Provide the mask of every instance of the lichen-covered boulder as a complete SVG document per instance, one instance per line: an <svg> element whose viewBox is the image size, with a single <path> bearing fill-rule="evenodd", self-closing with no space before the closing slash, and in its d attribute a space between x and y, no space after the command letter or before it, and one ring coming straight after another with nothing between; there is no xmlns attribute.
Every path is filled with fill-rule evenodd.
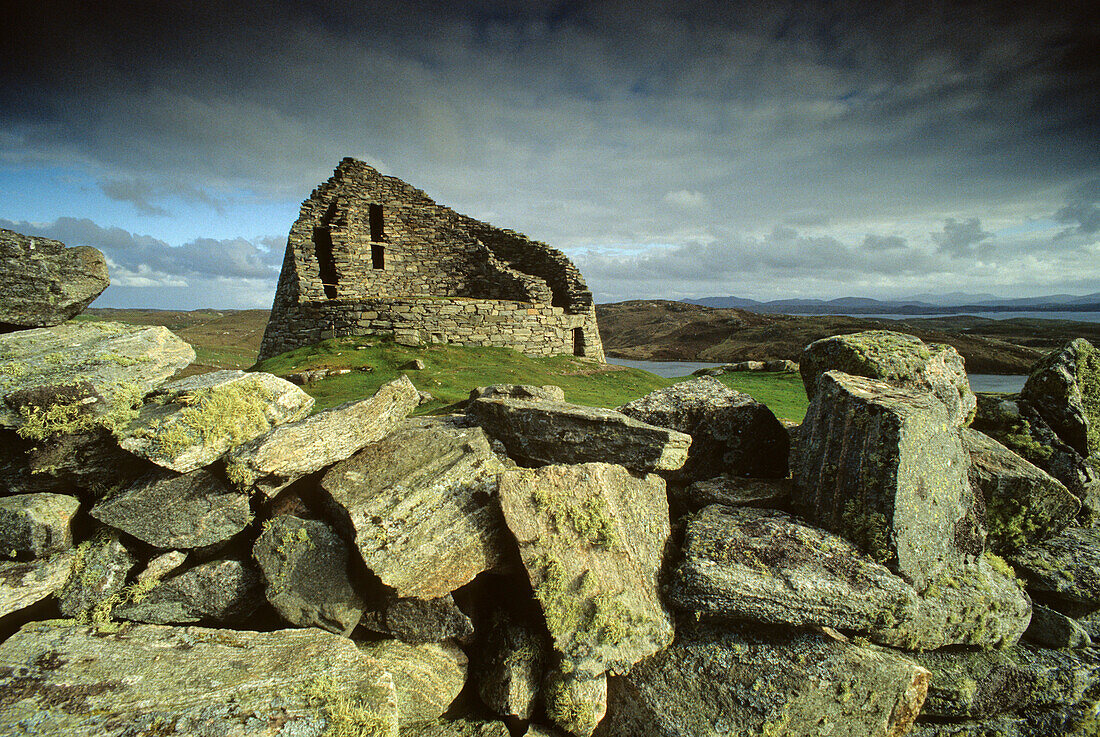
<svg viewBox="0 0 1100 737"><path fill-rule="evenodd" d="M882 565L874 562L843 538L804 524L779 511L759 509L737 509L713 505L687 520L681 561L672 574L667 599L676 607L710 616L795 625L822 625L870 635L877 643L898 645L925 633L914 630L922 608L916 591Z"/></svg>
<svg viewBox="0 0 1100 737"><path fill-rule="evenodd" d="M52 328L35 329L0 335L0 426L21 429L21 433L36 440L100 426L115 430L125 425L133 415L132 407L148 392L195 359L194 349L162 326L141 327L109 322L69 322Z"/></svg>
<svg viewBox="0 0 1100 737"><path fill-rule="evenodd" d="M217 476L203 468L184 475L158 469L138 480L133 486L120 490L98 502L88 514L103 523L133 536L158 549L186 549L210 546L227 540L243 530L251 520L249 501L245 493L228 485Z"/></svg>
<svg viewBox="0 0 1100 737"><path fill-rule="evenodd" d="M1009 556L1008 560L1027 581L1028 590L1043 596L1089 606L1100 606L1100 528L1068 527L1058 535L1016 551Z"/></svg>
<svg viewBox="0 0 1100 737"><path fill-rule="evenodd" d="M62 242L46 238L28 236L6 229L0 229L0 331L52 326L70 319L84 310L110 283L106 262L102 253L91 246L66 247Z"/></svg>
<svg viewBox="0 0 1100 737"><path fill-rule="evenodd" d="M434 598L444 596L499 564L507 548L497 491L497 478L503 468L480 427L463 427L448 419L408 420L400 429L335 465L322 478L320 487L331 516L348 538L352 539L366 565L401 597Z"/></svg>
<svg viewBox="0 0 1100 737"><path fill-rule="evenodd" d="M370 398L341 405L294 422L279 425L260 437L236 447L226 456L226 473L242 489L255 489L270 497L299 478L323 469L349 457L369 443L380 440L394 430L419 403L418 392L409 379L405 375L385 384Z"/></svg>
<svg viewBox="0 0 1100 737"><path fill-rule="evenodd" d="M104 737L144 734L171 735L232 735L253 733L291 737L295 735L346 734L353 728L381 737L398 737L396 696L392 677L377 660L361 652L352 641L314 628L262 632L133 624L121 635L102 635L91 627L75 626L67 621L29 623L0 646L0 691L7 695L0 713L0 733Z"/></svg>
<svg viewBox="0 0 1100 737"><path fill-rule="evenodd" d="M168 383L149 396L137 416L120 435L122 447L159 465L181 473L186 473L210 464L231 449L264 434L276 426L304 418L313 407L314 399L291 383L270 374L226 370L197 375Z"/></svg>
<svg viewBox="0 0 1100 737"><path fill-rule="evenodd" d="M502 722L473 721L461 720L442 720L435 722L422 723L400 728L400 737L510 737L510 733L506 725ZM527 737L533 737L534 733L528 730Z"/></svg>
<svg viewBox="0 0 1100 737"><path fill-rule="evenodd" d="M397 640L384 640L359 646L362 652L380 663L382 667L392 675L395 688L399 723L402 727L436 720L444 714L459 695L465 683L467 668L467 656L457 646L434 644L411 645Z"/></svg>
<svg viewBox="0 0 1100 737"><path fill-rule="evenodd" d="M1078 338L1044 357L1033 369L1019 396L1030 403L1063 441L1083 457L1100 452L1100 352L1086 340Z"/></svg>
<svg viewBox="0 0 1100 737"><path fill-rule="evenodd" d="M59 597L59 608L63 615L72 617L89 616L94 608L103 601L109 608L111 600L116 599L125 586L128 575L137 562L133 554L123 545L117 533L101 529L99 534L79 546L71 575Z"/></svg>
<svg viewBox="0 0 1100 737"><path fill-rule="evenodd" d="M1074 619L1047 607L1034 604L1030 624L1024 636L1025 640L1040 647L1053 648L1068 648L1091 647L1093 643L1088 631Z"/></svg>
<svg viewBox="0 0 1100 737"><path fill-rule="evenodd" d="M79 508L79 502L75 497L50 493L37 493L0 497L0 556L15 556L43 557L72 547L71 523Z"/></svg>
<svg viewBox="0 0 1100 737"><path fill-rule="evenodd" d="M20 562L12 561L0 563L0 617L23 610L44 600L62 589L71 574L76 555L74 550L70 549L45 558Z"/></svg>
<svg viewBox="0 0 1100 737"><path fill-rule="evenodd" d="M837 635L781 629L765 630L749 625L720 627L684 626L673 645L636 665L625 677L610 679L608 716L597 731L598 737L697 737L701 735L843 735L847 737L892 737L905 734L920 711L928 689L930 672L907 659L886 650L862 648Z"/></svg>
<svg viewBox="0 0 1100 737"><path fill-rule="evenodd" d="M658 595L658 576L670 527L664 481L654 473L640 478L621 466L601 463L507 470L500 478L500 496L505 518L515 539L556 648L576 672L595 676L606 672L621 673L642 658L666 646L672 637L672 626Z"/></svg>
<svg viewBox="0 0 1100 737"><path fill-rule="evenodd" d="M267 598L287 621L299 626L314 626L348 636L358 623L366 606L362 593L352 580L349 569L351 551L348 545L324 521L303 519L289 515L280 515L265 523L263 531L254 545L253 554L265 577Z"/></svg>
<svg viewBox="0 0 1100 737"><path fill-rule="evenodd" d="M711 377L702 377L653 392L619 407L618 411L642 422L683 432L692 437L687 460L676 475L690 479L706 479L725 473L741 476L772 478L785 478L788 472L787 462L789 439L786 430L767 407L750 396L733 390Z"/></svg>
<svg viewBox="0 0 1100 737"><path fill-rule="evenodd" d="M957 564L967 555L980 555L984 547L984 531L975 517L973 493L967 477L968 459L943 404L929 392L904 389L879 381L832 371L822 374L800 430L794 466L793 508L814 524L845 537L922 591L940 572Z"/></svg>
<svg viewBox="0 0 1100 737"><path fill-rule="evenodd" d="M641 422L613 410L542 400L484 397L470 400L466 412L491 435L502 441L511 457L533 465L597 462L614 463L639 471L678 470L686 461L691 440L687 434Z"/></svg>
<svg viewBox="0 0 1100 737"><path fill-rule="evenodd" d="M565 391L560 387L552 385L544 385L540 386L532 385L498 384L489 386L477 387L470 392L470 399L485 398L500 398L504 397L533 400L544 400L558 402L565 402Z"/></svg>
<svg viewBox="0 0 1100 737"><path fill-rule="evenodd" d="M478 623L478 638L472 651L471 673L482 701L497 714L529 720L537 710L540 689L543 677L551 661L552 644L543 622L504 607L493 611Z"/></svg>
<svg viewBox="0 0 1100 737"><path fill-rule="evenodd" d="M262 576L255 566L235 559L223 559L203 563L162 582L151 580L143 589L153 585L134 600L125 602L113 610L113 616L119 619L156 624L188 624L197 623L246 626L249 618L264 602Z"/></svg>
<svg viewBox="0 0 1100 737"><path fill-rule="evenodd" d="M838 371L857 376L880 380L900 387L931 391L945 406L951 423L957 426L968 425L974 416L976 398L969 385L961 355L951 346L940 344L926 344L914 336L887 330L874 330L822 339L809 344L803 351L799 365L807 395L812 400L816 393L818 378L827 371Z"/></svg>
<svg viewBox="0 0 1100 737"><path fill-rule="evenodd" d="M975 492L981 494L984 504L988 544L995 552L1003 553L1057 534L1072 521L1080 509L1080 501L1070 493L1062 483L983 433L965 427L961 434L963 445L970 458L968 477Z"/></svg>

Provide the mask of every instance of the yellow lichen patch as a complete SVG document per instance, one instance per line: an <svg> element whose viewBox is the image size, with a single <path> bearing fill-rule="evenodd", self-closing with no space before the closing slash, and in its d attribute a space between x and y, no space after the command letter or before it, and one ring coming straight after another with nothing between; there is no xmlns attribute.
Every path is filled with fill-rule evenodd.
<svg viewBox="0 0 1100 737"><path fill-rule="evenodd" d="M592 496L581 501L571 496L564 490L539 487L532 494L532 502L537 509L555 529L560 529L567 523L586 544L611 550L621 546L618 534L614 527L606 500L600 496Z"/></svg>
<svg viewBox="0 0 1100 737"><path fill-rule="evenodd" d="M328 720L328 725L324 733L325 737L383 737L391 732L391 721L377 707L365 703L360 699L353 698L346 687L342 688L332 676L324 676L310 681L305 687L304 694L309 705L320 707Z"/></svg>
<svg viewBox="0 0 1100 737"><path fill-rule="evenodd" d="M184 408L145 433L151 436L151 445L154 452L165 457L173 457L193 446L210 447L224 442L231 446L242 443L267 431L272 425L265 412L276 394L257 381L242 380L201 390L175 399Z"/></svg>

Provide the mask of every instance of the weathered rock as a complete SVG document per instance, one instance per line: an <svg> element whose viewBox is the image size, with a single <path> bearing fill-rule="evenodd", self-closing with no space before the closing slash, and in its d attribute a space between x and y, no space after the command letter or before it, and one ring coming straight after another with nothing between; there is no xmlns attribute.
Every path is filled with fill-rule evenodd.
<svg viewBox="0 0 1100 737"><path fill-rule="evenodd" d="M608 715L596 733L602 737L697 737L701 735L842 735L849 737L904 735L920 710L928 688L929 671L891 652L861 648L841 638L804 631L760 631L747 627L681 628L675 644L636 665L625 678L610 679Z"/></svg>
<svg viewBox="0 0 1100 737"><path fill-rule="evenodd" d="M102 500L90 510L90 515L103 523L129 534L156 548L163 549L185 549L209 546L227 540L244 529L252 517L246 493L228 486L218 477L206 470L198 470L183 475L160 469L139 479L137 483Z"/></svg>
<svg viewBox="0 0 1100 737"><path fill-rule="evenodd" d="M1025 718L1004 715L979 721L947 722L918 722L908 734L908 737L1041 737L1032 732Z"/></svg>
<svg viewBox="0 0 1100 737"><path fill-rule="evenodd" d="M174 735L301 735L338 734L355 727L368 734L390 737L398 736L396 700L392 678L379 662L359 651L353 642L316 629L251 632L217 629L134 624L123 635L102 636L93 629L61 622L38 622L27 625L0 646L0 691L6 695L4 709L0 711L0 733L109 737L143 734Z"/></svg>
<svg viewBox="0 0 1100 737"><path fill-rule="evenodd" d="M497 714L530 720L536 709L543 677L549 663L552 643L543 624L518 615L505 608L494 610L478 627L478 637L471 664L472 678L484 703Z"/></svg>
<svg viewBox="0 0 1100 737"><path fill-rule="evenodd" d="M681 492L674 491L672 486L669 491L672 498L690 509L699 509L711 504L720 504L730 506L752 506L775 507L786 505L791 495L791 482L787 479L757 479L725 475L694 482Z"/></svg>
<svg viewBox="0 0 1100 737"><path fill-rule="evenodd" d="M76 617L87 614L98 604L116 597L124 588L130 571L136 563L136 559L121 542L117 534L102 530L97 536L79 546L72 573L60 595L59 609L65 616Z"/></svg>
<svg viewBox="0 0 1100 737"><path fill-rule="evenodd" d="M195 358L194 350L164 327L140 327L108 322L70 322L55 327L26 330L0 335L0 380L0 425L13 428L22 427L30 420L36 437L83 429L99 424L112 428L124 424L129 418L132 405L178 370L190 364ZM64 412L54 411L54 420L46 421L33 402L11 400L12 393L32 389L74 385L78 381L87 383L95 392L64 406Z"/></svg>
<svg viewBox="0 0 1100 737"><path fill-rule="evenodd" d="M671 623L659 600L657 580L670 527L663 479L653 474L638 478L622 467L603 463L508 470L500 478L500 495L506 521L519 545L520 552L557 650L571 663L578 674L622 673L642 658L666 646L672 637Z"/></svg>
<svg viewBox="0 0 1100 737"><path fill-rule="evenodd" d="M187 553L183 551L172 550L152 558L141 572L137 574L136 581L141 582L152 580L159 581L183 565L187 557Z"/></svg>
<svg viewBox="0 0 1100 737"><path fill-rule="evenodd" d="M795 625L823 625L871 635L876 642L897 645L917 636L924 642L932 634L913 630L922 606L915 591L881 564L874 563L845 539L800 523L780 511L753 509L737 509L715 505L707 507L687 521L682 560L672 576L667 598L676 607L709 615Z"/></svg>
<svg viewBox="0 0 1100 737"><path fill-rule="evenodd" d="M70 525L79 508L79 502L75 497L50 493L37 493L0 497L0 555L42 557L67 549L72 546L72 533Z"/></svg>
<svg viewBox="0 0 1100 737"><path fill-rule="evenodd" d="M957 718L981 718L1014 711L1022 712L1043 707L1076 704L1094 692L1100 684L1100 656L1090 649L1060 650L1019 646L1005 650L939 650L914 656L915 660L932 672L932 683L922 714L927 716Z"/></svg>
<svg viewBox="0 0 1100 737"><path fill-rule="evenodd" d="M996 395L979 395L978 409L973 427L993 438L1063 483L1071 493L1082 502L1082 513L1100 520L1100 472L1075 450L1063 442L1032 405L1026 400L1006 398Z"/></svg>
<svg viewBox="0 0 1100 737"><path fill-rule="evenodd" d="M318 520L307 520L289 515L281 515L267 522L253 549L253 554L267 582L266 597L287 621L300 626L316 626L347 637L358 623L366 606L363 596L349 576L350 548L327 524Z"/></svg>
<svg viewBox="0 0 1100 737"><path fill-rule="evenodd" d="M530 385L498 384L489 386L478 387L470 391L470 399L487 398L510 398L530 400L545 400L555 402L565 402L565 391L560 387L552 385L544 385L540 386Z"/></svg>
<svg viewBox="0 0 1100 737"><path fill-rule="evenodd" d="M1031 602L1011 568L1000 559L988 554L966 560L941 573L921 594L924 611L924 626L912 627L913 640L905 647L909 649L927 649L951 645L969 645L985 647L1008 647L1018 642L1029 625L1031 614Z"/></svg>
<svg viewBox="0 0 1100 737"><path fill-rule="evenodd" d="M1077 622L1088 635L1094 644L1100 644L1100 608L1085 614L1076 619Z"/></svg>
<svg viewBox="0 0 1100 737"><path fill-rule="evenodd" d="M1090 606L1100 606L1100 528L1069 527L1056 536L1017 551L1009 556L1009 560L1026 579L1030 591Z"/></svg>
<svg viewBox="0 0 1100 737"><path fill-rule="evenodd" d="M477 574L494 567L502 557L506 542L497 494L497 477L503 467L490 448L488 440L481 428L465 428L441 419L410 421L383 440L370 445L325 473L320 485L335 518L354 541L366 565L388 585L395 588L399 596L429 599L443 596L472 580Z"/></svg>
<svg viewBox="0 0 1100 737"><path fill-rule="evenodd" d="M722 473L767 478L786 478L788 471L787 460L789 445L788 433L768 408L748 395L730 389L714 377L705 377L675 384L669 388L655 391L618 408L623 414L649 424L673 429L691 435L691 442L687 459L678 475L685 478L707 479Z"/></svg>
<svg viewBox="0 0 1100 737"><path fill-rule="evenodd" d="M134 483L137 479L155 469L155 465L121 448L115 438L107 428L95 427L78 433L56 435L37 442L25 452L25 460L33 476L57 479L70 491L84 491L82 498L98 498L116 489Z"/></svg>
<svg viewBox="0 0 1100 737"><path fill-rule="evenodd" d="M44 600L53 594L61 590L70 576L75 558L75 552L71 549L46 558L22 562L0 562L0 617L25 609Z"/></svg>
<svg viewBox="0 0 1100 737"><path fill-rule="evenodd" d="M422 359L413 359L401 365L399 368L403 370L425 370L426 365Z"/></svg>
<svg viewBox="0 0 1100 737"><path fill-rule="evenodd" d="M563 463L610 462L641 471L680 469L686 461L691 438L683 433L646 424L615 411L550 401L506 398L476 398L468 403L467 412L492 435L504 443L511 457L536 465Z"/></svg>
<svg viewBox="0 0 1100 737"><path fill-rule="evenodd" d="M424 723L400 727L400 737L509 737L510 733L507 727L501 722L483 722L459 720L453 721L441 721L431 723Z"/></svg>
<svg viewBox="0 0 1100 737"><path fill-rule="evenodd" d="M929 390L945 405L950 422L957 426L968 425L973 418L976 400L968 382L962 357L953 347L941 344L926 344L914 336L891 331L875 330L821 339L810 344L803 350L799 365L807 395L812 400L816 395L818 378L827 371L834 371L883 381L899 387L920 390Z"/></svg>
<svg viewBox="0 0 1100 737"><path fill-rule="evenodd" d="M110 284L106 262L102 253L91 246L66 247L62 242L46 238L26 236L10 230L0 229L0 328L4 331L57 325L79 314Z"/></svg>
<svg viewBox="0 0 1100 737"><path fill-rule="evenodd" d="M1086 340L1078 338L1044 357L1033 369L1019 396L1030 403L1057 434L1060 439L1084 457L1100 452L1100 352Z"/></svg>
<svg viewBox="0 0 1100 737"><path fill-rule="evenodd" d="M369 443L380 440L394 430L419 403L417 390L406 376L401 377L385 384L369 399L347 403L300 420L278 426L265 434L230 451L226 458L227 476L243 489L254 488L271 497L297 479L345 459Z"/></svg>
<svg viewBox="0 0 1100 737"><path fill-rule="evenodd" d="M450 594L434 599L396 598L385 603L383 607L366 611L360 623L372 630L388 634L409 644L439 643L448 640L467 641L474 633L474 627L469 617L458 608Z"/></svg>
<svg viewBox="0 0 1100 737"><path fill-rule="evenodd" d="M396 694L398 717L401 726L437 720L446 712L464 686L467 668L467 658L460 648L452 645L427 644L414 646L394 639L361 645L361 650L392 674Z"/></svg>
<svg viewBox="0 0 1100 737"><path fill-rule="evenodd" d="M186 473L210 464L231 449L267 433L272 427L306 417L314 403L313 398L291 383L270 374L235 371L216 371L171 382L148 396L138 416L122 433L120 443L127 450L177 472Z"/></svg>
<svg viewBox="0 0 1100 737"><path fill-rule="evenodd" d="M793 508L813 523L847 538L922 591L940 571L958 565L965 555L979 555L984 547L983 531L972 515L973 497L967 476L968 461L957 434L940 402L928 392L901 389L879 381L829 371L818 378L816 392L800 430L792 499Z"/></svg>
<svg viewBox="0 0 1100 737"><path fill-rule="evenodd" d="M156 585L136 600L116 607L112 615L116 618L153 624L182 624L201 623L224 625L238 625L247 623L248 619L264 601L262 576L254 567L238 560L226 559L201 564Z"/></svg>
<svg viewBox="0 0 1100 737"><path fill-rule="evenodd" d="M1033 605L1031 622L1024 636L1026 640L1041 647L1060 648L1090 647L1092 643L1090 636L1083 626L1073 619L1052 609L1043 606Z"/></svg>
<svg viewBox="0 0 1100 737"><path fill-rule="evenodd" d="M1004 651L982 649L978 650L939 650L912 655L913 659L932 673L927 699L922 710L922 716L949 718L986 718L1013 711L1028 703L1030 693L1035 687L1033 675L1029 673Z"/></svg>
<svg viewBox="0 0 1100 737"><path fill-rule="evenodd" d="M564 674L559 671L554 671L549 674L543 687L546 714L551 721L566 732L577 737L590 737L607 712L608 688L606 674L594 677L572 673Z"/></svg>
<svg viewBox="0 0 1100 737"><path fill-rule="evenodd" d="M972 487L983 496L989 545L995 552L1006 552L1057 534L1069 524L1080 509L1080 502L1059 481L983 433L965 428L961 434L963 446L970 456L969 479Z"/></svg>

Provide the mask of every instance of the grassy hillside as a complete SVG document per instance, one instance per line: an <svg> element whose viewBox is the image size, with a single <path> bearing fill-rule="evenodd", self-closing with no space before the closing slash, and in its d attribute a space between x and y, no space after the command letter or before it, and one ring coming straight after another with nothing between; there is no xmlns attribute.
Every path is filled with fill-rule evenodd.
<svg viewBox="0 0 1100 737"><path fill-rule="evenodd" d="M754 313L737 309L718 309L670 301L648 300L598 305L596 309L603 345L609 355L638 360L692 360L722 362L782 359L797 360L804 346L820 338L872 329L887 329L913 334L925 341L951 344L962 354L970 373L1025 374L1045 351L1034 345L1031 325L1017 324L1008 328L975 318L943 318L902 321L836 316L800 316ZM1081 335L1087 337L1081 330L1094 326L1075 322ZM953 323L959 325L954 332L948 329ZM989 335L981 334L982 329L991 331Z"/></svg>

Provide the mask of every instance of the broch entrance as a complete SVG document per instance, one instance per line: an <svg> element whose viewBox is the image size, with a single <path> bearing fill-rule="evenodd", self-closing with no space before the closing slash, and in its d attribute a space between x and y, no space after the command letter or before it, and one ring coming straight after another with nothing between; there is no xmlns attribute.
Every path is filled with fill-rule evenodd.
<svg viewBox="0 0 1100 737"><path fill-rule="evenodd" d="M515 232L494 227L437 204L422 191L357 160L345 157L330 179L312 192L291 229L279 283L260 352L260 359L339 335L386 335L404 343L445 343L510 347L531 355L569 354L604 360L591 294L578 270L562 252Z"/></svg>

